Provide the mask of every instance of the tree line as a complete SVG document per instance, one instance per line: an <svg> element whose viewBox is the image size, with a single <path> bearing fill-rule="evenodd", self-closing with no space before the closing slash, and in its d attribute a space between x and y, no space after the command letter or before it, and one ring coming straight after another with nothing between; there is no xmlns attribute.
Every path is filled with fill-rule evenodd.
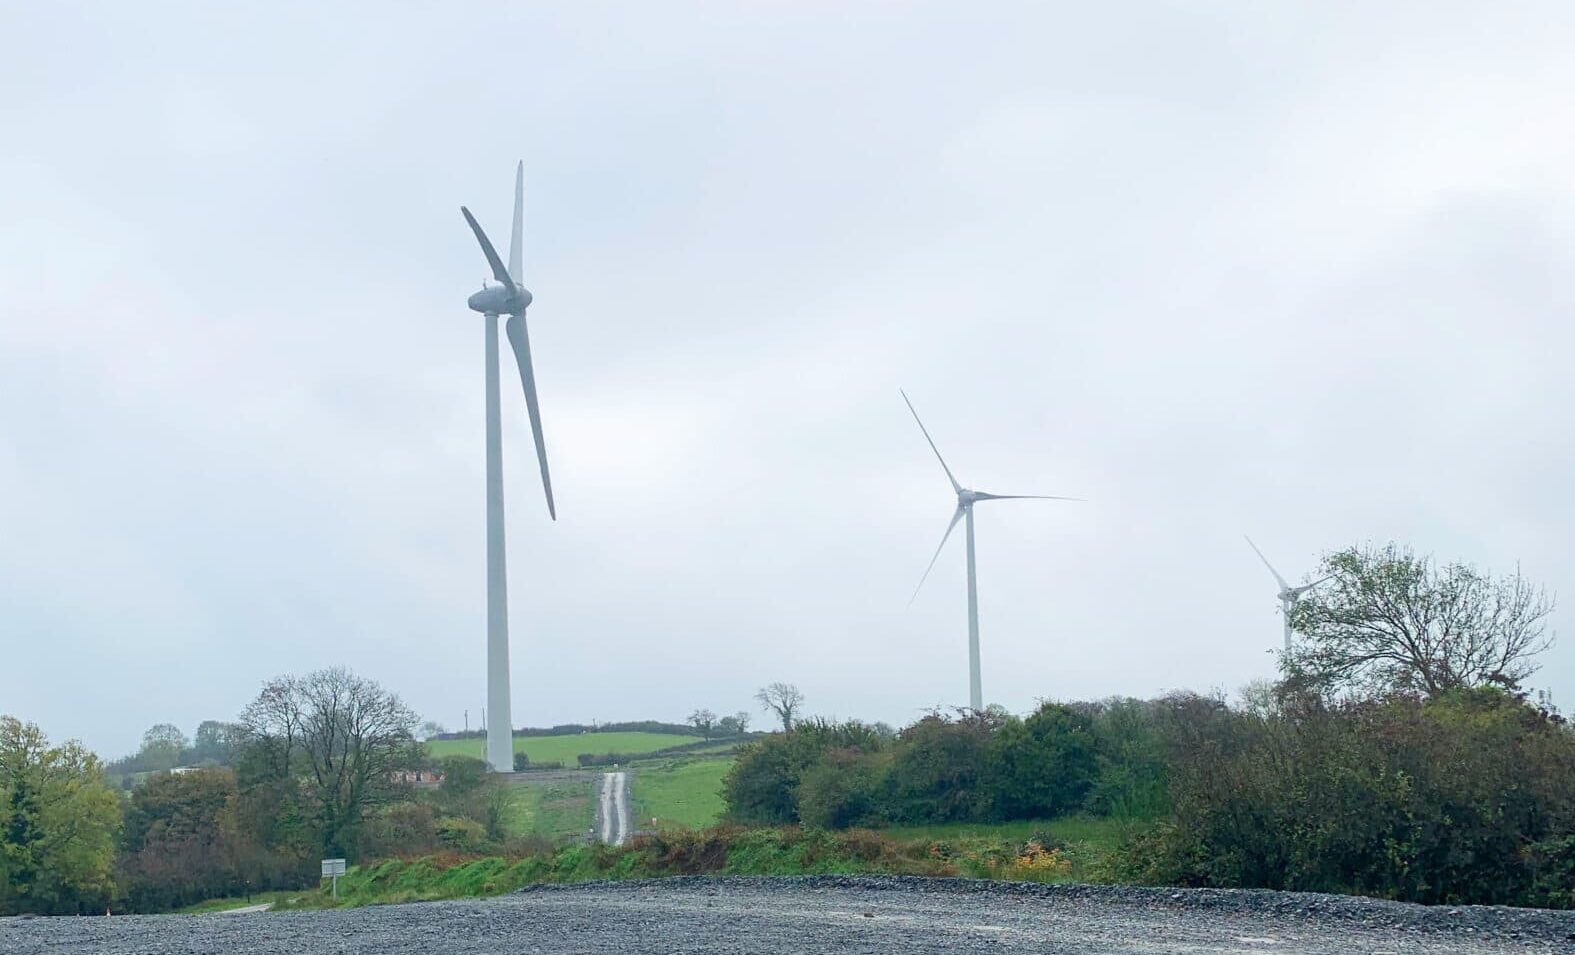
<svg viewBox="0 0 1575 955"><path fill-rule="evenodd" d="M1023 719L1000 710L935 712L896 732L854 721L784 720L784 731L744 747L723 785L728 814L737 823L841 828L1043 819L1080 812L1133 820L1132 834L1111 860L1109 877L1116 881L1342 892L1434 903L1491 903L1575 907L1575 732L1550 703L1523 689L1550 639L1544 627L1553 601L1517 574L1496 579L1459 564L1440 566L1401 547L1350 548L1324 558L1329 584L1297 605L1291 619L1302 639L1282 660L1280 680L1250 687L1234 705L1220 697L1178 692L1158 699L1044 703Z"/></svg>

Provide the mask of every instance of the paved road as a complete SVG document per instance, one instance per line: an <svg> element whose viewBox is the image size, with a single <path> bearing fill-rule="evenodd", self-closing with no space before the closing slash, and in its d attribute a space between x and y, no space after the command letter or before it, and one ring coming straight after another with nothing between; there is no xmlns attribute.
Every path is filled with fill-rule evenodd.
<svg viewBox="0 0 1575 955"><path fill-rule="evenodd" d="M854 952L965 955L1014 951L1050 952L1065 955L1254 955L1262 952L1283 955L1495 955L1575 952L1575 914L1473 907L1447 909L1292 893L1161 890L881 878L824 877L804 879L691 879L543 888L491 899L310 912L275 912L234 919L215 915L0 920L0 952L33 955L90 952L106 955L279 955L315 952L367 955L621 953L679 955L716 952L787 955Z"/></svg>
<svg viewBox="0 0 1575 955"><path fill-rule="evenodd" d="M619 771L604 774L602 778L597 816L597 830L600 841L613 845L622 845L630 831L626 772Z"/></svg>

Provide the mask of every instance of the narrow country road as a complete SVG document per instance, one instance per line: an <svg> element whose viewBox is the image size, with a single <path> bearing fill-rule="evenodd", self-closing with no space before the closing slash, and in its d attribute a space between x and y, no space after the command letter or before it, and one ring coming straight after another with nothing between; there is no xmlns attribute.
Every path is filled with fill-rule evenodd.
<svg viewBox="0 0 1575 955"><path fill-rule="evenodd" d="M979 880L831 876L804 878L698 878L544 887L492 898L330 910L261 913L246 917L176 915L0 919L0 951L10 955L209 955L296 955L326 951L343 955L460 955L617 953L621 955L829 955L833 953L893 953L897 955L979 955L1016 951L1085 955L1566 955L1575 950L1575 913L1481 907L1429 907L1319 895L1255 891L1192 890L1002 883Z"/></svg>
<svg viewBox="0 0 1575 955"><path fill-rule="evenodd" d="M622 845L628 836L630 830L628 810L627 777L626 772L619 771L604 774L601 785L598 809L598 834L600 841L614 846Z"/></svg>

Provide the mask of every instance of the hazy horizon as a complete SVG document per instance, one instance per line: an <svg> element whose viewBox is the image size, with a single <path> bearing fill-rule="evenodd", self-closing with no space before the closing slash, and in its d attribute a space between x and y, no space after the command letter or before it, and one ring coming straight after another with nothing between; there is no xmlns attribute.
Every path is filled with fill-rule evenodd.
<svg viewBox="0 0 1575 955"><path fill-rule="evenodd" d="M493 7L457 18L372 6L12 8L0 42L0 410L0 710L113 757L132 751L149 724L233 718L269 677L344 663L454 730L484 706L482 319L464 306L488 272L458 206L506 246L515 161L526 168L524 284L559 521L548 521L515 370L502 371L515 724L522 726L753 711L757 686L795 682L813 713L902 723L968 699L962 539L956 534L915 602L907 603L955 506L951 490L897 392L904 387L961 483L992 493L1070 495L1088 502L990 501L977 507L984 699L1021 712L1038 700L1226 689L1272 675L1281 631L1274 582L1241 537L1249 533L1287 578L1303 579L1324 551L1388 540L1564 591L1575 570L1571 443L1575 134L1564 122L1575 86L1575 20L1566 6L1205 4L1201 5L867 4ZM1575 706L1575 644L1561 639L1530 683Z"/></svg>

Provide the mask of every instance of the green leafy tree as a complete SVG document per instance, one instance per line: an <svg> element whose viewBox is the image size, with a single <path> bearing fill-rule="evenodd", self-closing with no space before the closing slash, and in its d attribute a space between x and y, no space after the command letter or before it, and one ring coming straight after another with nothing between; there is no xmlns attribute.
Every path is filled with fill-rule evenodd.
<svg viewBox="0 0 1575 955"><path fill-rule="evenodd" d="M1293 611L1292 623L1305 639L1283 662L1288 686L1335 694L1378 695L1398 691L1433 696L1456 689L1493 686L1514 690L1537 669L1533 658L1551 644L1545 621L1555 607L1552 598L1517 574L1495 579L1465 564L1437 565L1393 543L1380 547L1355 547L1326 556L1321 571L1329 580L1303 597Z"/></svg>
<svg viewBox="0 0 1575 955"><path fill-rule="evenodd" d="M192 763L214 766L228 766L233 764L242 734L241 728L237 724L213 720L204 720L198 727L194 735L190 756Z"/></svg>
<svg viewBox="0 0 1575 955"><path fill-rule="evenodd" d="M112 896L115 835L121 823L116 795L105 783L99 760L74 740L52 748L38 726L0 716L0 915L20 912L65 913L99 909Z"/></svg>
<svg viewBox="0 0 1575 955"><path fill-rule="evenodd" d="M189 741L179 727L169 723L160 723L151 727L144 733L137 760L143 771L159 771L168 770L180 765L189 745Z"/></svg>

